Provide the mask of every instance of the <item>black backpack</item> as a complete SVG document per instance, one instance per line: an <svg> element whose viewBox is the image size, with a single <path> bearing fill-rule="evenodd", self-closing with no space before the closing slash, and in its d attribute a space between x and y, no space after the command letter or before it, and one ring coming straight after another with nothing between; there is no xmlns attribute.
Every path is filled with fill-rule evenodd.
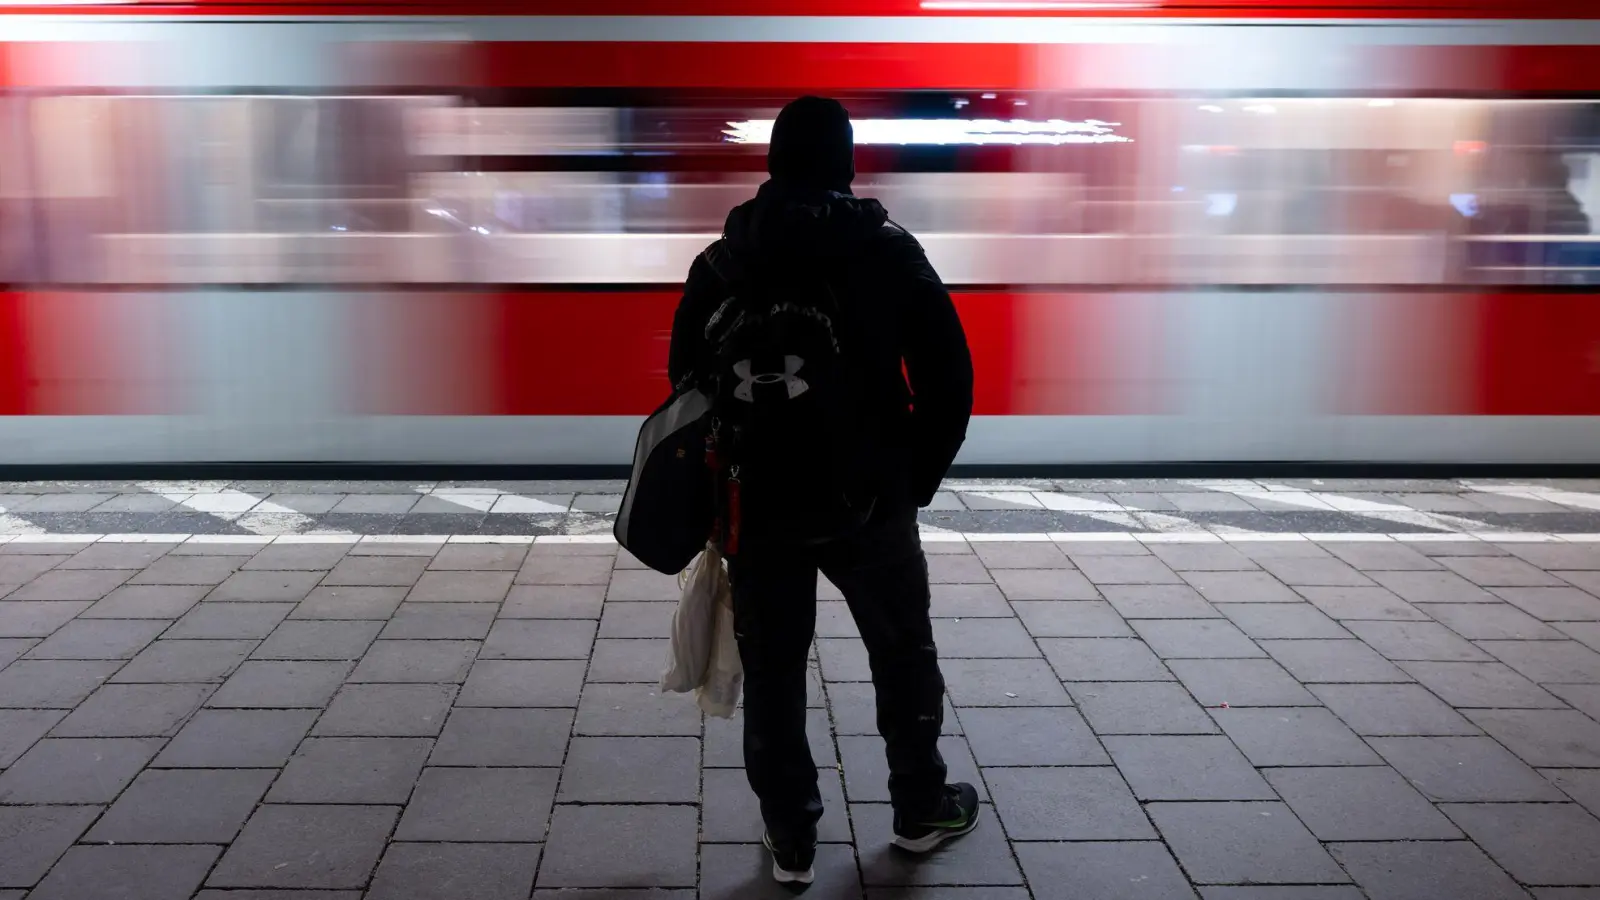
<svg viewBox="0 0 1600 900"><path fill-rule="evenodd" d="M705 332L710 353L702 384L712 399L710 425L720 535L725 552L733 556L744 543L816 543L840 537L863 524L873 509L874 426L865 420L861 376L850 355L850 303L819 264L763 260L722 275L730 293L708 321Z"/></svg>

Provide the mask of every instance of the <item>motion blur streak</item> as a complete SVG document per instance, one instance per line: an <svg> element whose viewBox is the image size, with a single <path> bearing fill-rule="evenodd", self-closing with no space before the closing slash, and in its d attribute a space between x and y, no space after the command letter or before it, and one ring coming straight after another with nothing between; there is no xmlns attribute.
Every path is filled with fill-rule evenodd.
<svg viewBox="0 0 1600 900"><path fill-rule="evenodd" d="M726 0L538 2L530 9L254 5L9 7L0 0L0 416L0 462L273 461L623 463L638 419L662 400L667 335L681 277L728 211L759 185L772 115L803 90L839 95L857 120L859 193L878 197L922 242L955 296L975 351L979 414L963 461L1029 463L1147 460L1597 461L1600 450L1600 76L1600 11L1558 0L1417 0L1412 12L1256 0L1089 2L774 0L771 15L745 15Z"/></svg>

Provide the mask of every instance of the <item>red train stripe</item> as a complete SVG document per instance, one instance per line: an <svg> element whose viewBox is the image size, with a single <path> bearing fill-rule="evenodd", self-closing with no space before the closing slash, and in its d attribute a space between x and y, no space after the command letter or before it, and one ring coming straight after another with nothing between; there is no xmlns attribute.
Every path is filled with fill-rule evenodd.
<svg viewBox="0 0 1600 900"><path fill-rule="evenodd" d="M0 415L24 415L34 411L28 406L31 394L29 382L30 360L30 343L27 338L24 309L28 294L0 291Z"/></svg>
<svg viewBox="0 0 1600 900"><path fill-rule="evenodd" d="M1473 412L1482 415L1600 415L1600 307L1589 294L1493 294L1482 297L1477 309L1478 391Z"/></svg>

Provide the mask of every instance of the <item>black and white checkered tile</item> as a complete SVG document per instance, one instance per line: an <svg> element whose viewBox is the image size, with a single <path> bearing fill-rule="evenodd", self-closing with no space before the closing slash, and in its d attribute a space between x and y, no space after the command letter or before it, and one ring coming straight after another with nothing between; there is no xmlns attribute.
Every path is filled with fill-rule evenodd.
<svg viewBox="0 0 1600 900"><path fill-rule="evenodd" d="M1600 480L1488 481L1409 480L1202 480L1096 479L1086 480L950 481L920 517L927 534L1033 535L1107 533L1234 536L1285 534L1600 534ZM354 535L608 536L624 485L617 481L478 482L150 481L142 482L0 482L0 535L217 535L221 536Z"/></svg>

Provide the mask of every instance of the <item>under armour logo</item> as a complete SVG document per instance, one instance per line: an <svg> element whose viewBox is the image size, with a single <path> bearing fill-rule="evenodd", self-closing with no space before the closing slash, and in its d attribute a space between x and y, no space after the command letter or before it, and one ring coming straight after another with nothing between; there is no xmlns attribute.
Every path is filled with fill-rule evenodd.
<svg viewBox="0 0 1600 900"><path fill-rule="evenodd" d="M750 360L743 360L735 363L732 367L735 374L741 379L741 383L734 388L734 396L738 399L754 403L754 385L785 383L788 398L793 399L806 392L809 388L808 382L796 376L804 365L804 359L788 354L784 358L784 373L771 372L752 374L752 364Z"/></svg>

